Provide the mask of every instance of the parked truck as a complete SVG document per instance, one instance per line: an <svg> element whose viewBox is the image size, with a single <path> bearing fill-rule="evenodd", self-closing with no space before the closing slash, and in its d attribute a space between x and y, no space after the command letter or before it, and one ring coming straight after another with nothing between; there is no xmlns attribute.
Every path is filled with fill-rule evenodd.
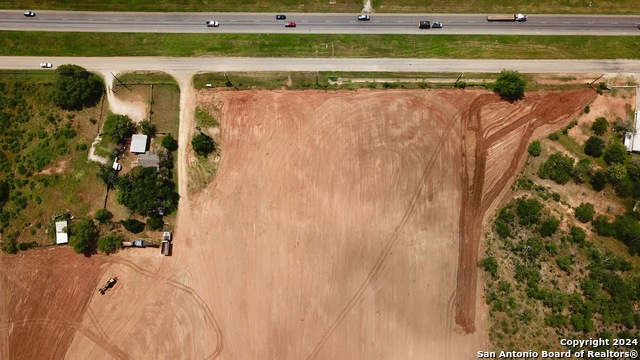
<svg viewBox="0 0 640 360"><path fill-rule="evenodd" d="M524 22L528 20L527 15L521 14L513 14L509 15L491 15L487 16L487 21L492 22L497 21L501 21L508 22L506 21L517 22Z"/></svg>
<svg viewBox="0 0 640 360"><path fill-rule="evenodd" d="M138 247L143 248L151 245L151 243L146 242L142 240L135 240L131 241L123 241L122 244L123 247Z"/></svg>

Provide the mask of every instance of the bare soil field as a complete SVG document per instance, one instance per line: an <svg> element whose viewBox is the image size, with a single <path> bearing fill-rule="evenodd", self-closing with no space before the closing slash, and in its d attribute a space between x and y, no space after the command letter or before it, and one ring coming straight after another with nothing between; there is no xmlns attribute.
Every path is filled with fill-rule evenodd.
<svg viewBox="0 0 640 360"><path fill-rule="evenodd" d="M172 257L162 257L156 249L129 250L107 258L105 267L90 271L74 291L84 290L84 318L69 320L77 331L72 342L51 343L46 351L74 359L475 359L476 351L489 349L487 309L477 284L477 261L482 224L502 199L523 164L529 140L563 127L596 96L592 90L528 94L523 101L511 104L486 91L452 90L402 90L342 92L298 91L201 91L196 93L198 106L221 102L220 166L215 181L180 209ZM3 320L4 339L11 355L33 345L25 337L7 330L30 318L27 312L19 317L12 313ZM119 276L119 284L102 297L94 289L109 276ZM20 287L3 276L2 289Z"/></svg>

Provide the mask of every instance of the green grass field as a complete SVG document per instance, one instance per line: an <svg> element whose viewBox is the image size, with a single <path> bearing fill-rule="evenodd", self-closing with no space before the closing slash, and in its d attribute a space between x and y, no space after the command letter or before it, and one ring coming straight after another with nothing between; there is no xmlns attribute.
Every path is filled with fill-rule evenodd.
<svg viewBox="0 0 640 360"><path fill-rule="evenodd" d="M199 34L105 33L10 32L0 32L0 56L174 56L179 57L212 56L282 57L341 58L345 57L366 58L380 57L399 58L465 58L488 59L640 59L640 37L580 36L514 36L492 35L440 35L434 36L412 35L333 35L321 34L313 35L271 34Z"/></svg>
<svg viewBox="0 0 640 360"><path fill-rule="evenodd" d="M220 1L184 0L179 2L167 0L150 1L146 0L84 0L80 2L65 0L41 0L36 7L33 1L13 1L1 0L0 8L25 10L53 9L60 10L128 11L189 12L336 12L359 12L363 7L363 2L354 0L335 0L333 4L328 0L295 1L291 0L280 0L264 1L254 0ZM375 12L463 13L479 13L500 12L549 13L605 14L627 14L634 10L637 0L545 0L526 2L518 0L454 0L440 1L406 0L393 1L389 0L373 0L372 5Z"/></svg>

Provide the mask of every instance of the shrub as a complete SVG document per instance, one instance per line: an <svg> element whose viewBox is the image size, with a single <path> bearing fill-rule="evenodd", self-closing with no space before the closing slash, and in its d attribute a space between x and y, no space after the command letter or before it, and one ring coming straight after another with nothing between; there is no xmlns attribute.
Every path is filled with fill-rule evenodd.
<svg viewBox="0 0 640 360"><path fill-rule="evenodd" d="M215 150L215 145L212 138L200 132L198 135L194 136L191 143L194 150L198 155L202 156L206 156Z"/></svg>
<svg viewBox="0 0 640 360"><path fill-rule="evenodd" d="M545 323L549 326L557 328L563 328L568 326L569 322L567 317L561 314L557 313L553 313L551 314L547 314L545 318Z"/></svg>
<svg viewBox="0 0 640 360"><path fill-rule="evenodd" d="M559 226L560 222L558 219L551 217L546 219L541 223L541 224L538 230L541 236L544 237L548 237L554 235L557 230Z"/></svg>
<svg viewBox="0 0 640 360"><path fill-rule="evenodd" d="M498 269L498 265L497 260L493 257L486 257L479 262L479 266L483 268L485 271L489 272L494 279L498 278L498 274L497 273Z"/></svg>
<svg viewBox="0 0 640 360"><path fill-rule="evenodd" d="M56 70L57 78L53 89L49 96L53 103L65 110L80 110L85 107L90 107L96 105L100 99L104 91L104 86L101 78L94 74L90 73L85 69L76 65L61 65Z"/></svg>
<svg viewBox="0 0 640 360"><path fill-rule="evenodd" d="M620 181L614 185L614 190L617 196L621 198L627 198L631 196L633 192L634 183L629 180L630 179L625 178Z"/></svg>
<svg viewBox="0 0 640 360"><path fill-rule="evenodd" d="M612 236L614 232L613 224L609 222L609 218L604 215L598 215L592 222L593 229L598 235L603 236Z"/></svg>
<svg viewBox="0 0 640 360"><path fill-rule="evenodd" d="M499 237L505 239L503 238L508 238L512 237L511 226L508 224L498 219L495 223L495 230Z"/></svg>
<svg viewBox="0 0 640 360"><path fill-rule="evenodd" d="M640 223L634 218L628 215L624 215L616 217L613 224L614 233L614 237L619 240L625 243L629 248L633 250L638 248L640 244Z"/></svg>
<svg viewBox="0 0 640 360"><path fill-rule="evenodd" d="M113 218L113 214L109 211L103 208L97 210L94 216L94 219L103 224L105 223L109 223L112 219Z"/></svg>
<svg viewBox="0 0 640 360"><path fill-rule="evenodd" d="M511 209L507 207L505 207L500 210L498 218L504 222L508 224L513 224L515 220L515 215Z"/></svg>
<svg viewBox="0 0 640 360"><path fill-rule="evenodd" d="M579 245L583 244L586 239L586 232L581 228L576 226L572 226L570 230L571 240L574 243Z"/></svg>
<svg viewBox="0 0 640 360"><path fill-rule="evenodd" d="M29 242L21 242L17 244L17 248L21 251L25 251L36 246L37 246L37 242L33 241Z"/></svg>
<svg viewBox="0 0 640 360"><path fill-rule="evenodd" d="M138 220L134 219L127 219L123 221L122 222L122 223L126 230L136 234L144 230L145 224Z"/></svg>
<svg viewBox="0 0 640 360"><path fill-rule="evenodd" d="M566 156L559 152L550 155L548 159L540 167L538 174L542 179L550 179L559 184L566 184L572 177L573 173L574 159L570 157Z"/></svg>
<svg viewBox="0 0 640 360"><path fill-rule="evenodd" d="M559 140L560 136L561 135L556 132L554 132L550 134L549 133L548 137L550 140L555 141Z"/></svg>
<svg viewBox="0 0 640 360"><path fill-rule="evenodd" d="M176 139L170 133L168 134L162 138L162 146L166 149L171 152L175 151L178 147L178 143Z"/></svg>
<svg viewBox="0 0 640 360"><path fill-rule="evenodd" d="M536 199L527 199L519 198L517 201L517 206L516 211L519 217L519 223L522 225L536 224L539 220L541 215L541 211L544 206Z"/></svg>
<svg viewBox="0 0 640 360"><path fill-rule="evenodd" d="M590 112L590 106L588 105L586 106L585 107L583 111L585 114L589 114Z"/></svg>
<svg viewBox="0 0 640 360"><path fill-rule="evenodd" d="M540 155L541 153L541 142L536 140L531 143L528 148L528 153L532 156L536 157Z"/></svg>
<svg viewBox="0 0 640 360"><path fill-rule="evenodd" d="M607 179L604 173L600 171L597 171L593 176L590 181L590 183L595 191L602 191L606 185Z"/></svg>
<svg viewBox="0 0 640 360"><path fill-rule="evenodd" d="M620 141L613 141L607 147L604 151L603 158L608 165L616 163L620 163L620 164L624 163L628 154L627 149Z"/></svg>
<svg viewBox="0 0 640 360"><path fill-rule="evenodd" d="M595 209L592 203L582 203L576 208L575 213L575 215L578 220L583 223L586 223L592 220L592 219L595 214Z"/></svg>
<svg viewBox="0 0 640 360"><path fill-rule="evenodd" d="M606 176L609 181L613 184L616 184L626 178L626 169L624 165L620 163L612 163L606 171Z"/></svg>
<svg viewBox="0 0 640 360"><path fill-rule="evenodd" d="M123 239L121 235L112 233L99 238L97 246L99 251L109 254L116 252L118 249L122 248Z"/></svg>
<svg viewBox="0 0 640 360"><path fill-rule="evenodd" d="M608 126L609 124L605 117L598 117L594 122L591 127L591 129L595 134L600 136L604 134L608 130Z"/></svg>
<svg viewBox="0 0 640 360"><path fill-rule="evenodd" d="M526 85L526 81L522 75L517 71L503 70L496 81L493 86L494 91L503 99L511 102L522 99Z"/></svg>
<svg viewBox="0 0 640 360"><path fill-rule="evenodd" d="M577 164L574 169L573 174L573 178L576 183L581 184L587 182L592 173L592 167L591 162L587 159L581 159Z"/></svg>
<svg viewBox="0 0 640 360"><path fill-rule="evenodd" d="M556 260L556 262L559 268L569 274L571 274L572 270L572 266L574 263L573 256L567 254L559 256Z"/></svg>
<svg viewBox="0 0 640 360"><path fill-rule="evenodd" d="M634 125L632 121L628 119L623 119L619 117L618 117L614 123L613 128L614 131L618 133L633 133L635 130Z"/></svg>
<svg viewBox="0 0 640 360"><path fill-rule="evenodd" d="M585 142L584 153L587 155L595 157L599 157L603 154L605 147L605 143L603 139L598 136L592 136Z"/></svg>
<svg viewBox="0 0 640 360"><path fill-rule="evenodd" d="M632 155L627 163L627 173L630 179L634 181L636 181L640 180L640 157Z"/></svg>
<svg viewBox="0 0 640 360"><path fill-rule="evenodd" d="M147 219L146 223L150 230L160 230L164 227L164 223L161 217L153 216Z"/></svg>

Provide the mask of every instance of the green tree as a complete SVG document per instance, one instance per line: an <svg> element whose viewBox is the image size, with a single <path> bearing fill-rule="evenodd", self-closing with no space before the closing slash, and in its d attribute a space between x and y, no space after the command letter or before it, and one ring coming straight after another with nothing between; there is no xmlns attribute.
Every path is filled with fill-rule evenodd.
<svg viewBox="0 0 640 360"><path fill-rule="evenodd" d="M590 183L595 191L599 191L598 192L603 190L606 184L607 180L607 178L603 172L599 171L592 176Z"/></svg>
<svg viewBox="0 0 640 360"><path fill-rule="evenodd" d="M538 176L543 179L550 179L559 184L566 184L572 177L573 173L574 159L559 152L550 155L548 159L539 167Z"/></svg>
<svg viewBox="0 0 640 360"><path fill-rule="evenodd" d="M631 120L618 117L614 123L613 128L614 131L618 133L633 133L635 130L633 122Z"/></svg>
<svg viewBox="0 0 640 360"><path fill-rule="evenodd" d="M121 176L117 186L119 191L117 197L118 202L134 212L145 216L158 214L160 208L164 209L165 214L169 214L177 209L179 196L175 190L175 186L170 177L160 174L153 168L136 167L129 172L131 173Z"/></svg>
<svg viewBox="0 0 640 360"><path fill-rule="evenodd" d="M598 117L594 122L591 127L591 129L596 135L600 136L604 134L608 130L608 126L609 124L605 117Z"/></svg>
<svg viewBox="0 0 640 360"><path fill-rule="evenodd" d="M113 233L111 233L102 237L98 240L97 247L99 251L109 254L116 252L118 249L122 248L123 239L121 235Z"/></svg>
<svg viewBox="0 0 640 360"><path fill-rule="evenodd" d="M586 223L592 220L592 219L595 214L595 209L593 204L589 203L581 203L576 209L575 211L575 215L578 220L583 223Z"/></svg>
<svg viewBox="0 0 640 360"><path fill-rule="evenodd" d="M587 155L595 157L599 157L603 154L605 147L605 142L601 137L597 136L592 136L585 142L584 153Z"/></svg>
<svg viewBox="0 0 640 360"><path fill-rule="evenodd" d="M152 137L156 134L157 130L156 125L152 124L150 120L146 120L140 121L138 124L141 133L150 137Z"/></svg>
<svg viewBox="0 0 640 360"><path fill-rule="evenodd" d="M145 224L139 220L133 219L129 219L123 220L122 223L126 230L136 234L144 230Z"/></svg>
<svg viewBox="0 0 640 360"><path fill-rule="evenodd" d="M621 163L612 163L606 171L606 175L608 180L613 184L616 184L625 179L627 175L626 172L626 167Z"/></svg>
<svg viewBox="0 0 640 360"><path fill-rule="evenodd" d="M627 198L631 196L633 192L633 190L634 184L627 178L623 178L623 179L614 185L614 190L616 194L617 195L622 198Z"/></svg>
<svg viewBox="0 0 640 360"><path fill-rule="evenodd" d="M591 162L587 159L581 159L574 168L573 174L573 178L575 182L579 184L586 183L589 179L592 174L592 167Z"/></svg>
<svg viewBox="0 0 640 360"><path fill-rule="evenodd" d="M627 147L619 141L612 141L606 148L603 155L603 158L608 165L616 163L620 163L620 164L624 163L628 154Z"/></svg>
<svg viewBox="0 0 640 360"><path fill-rule="evenodd" d="M106 209L102 208L97 210L94 216L94 219L103 224L111 222L112 218L113 218L113 214L109 211Z"/></svg>
<svg viewBox="0 0 640 360"><path fill-rule="evenodd" d="M627 163L627 173L630 179L634 181L636 181L640 180L640 157L639 157L635 155L632 155Z"/></svg>
<svg viewBox="0 0 640 360"><path fill-rule="evenodd" d="M124 142L125 138L130 137L135 133L135 127L131 120L128 116L124 115L113 114L109 114L107 117L103 126L103 135L107 140L117 144L120 144Z"/></svg>
<svg viewBox="0 0 640 360"><path fill-rule="evenodd" d="M147 219L146 223L150 230L162 230L164 223L161 217L157 216L152 216Z"/></svg>
<svg viewBox="0 0 640 360"><path fill-rule="evenodd" d="M69 243L77 253L81 253L89 256L95 252L96 247L96 243L99 233L98 229L92 219L82 219L73 223L72 222L69 228Z"/></svg>
<svg viewBox="0 0 640 360"><path fill-rule="evenodd" d="M100 77L94 74L90 73L85 69L76 65L61 65L56 70L57 77L52 91L50 97L54 104L66 110L80 110L86 107L91 107L97 104L104 92L104 85Z"/></svg>
<svg viewBox="0 0 640 360"><path fill-rule="evenodd" d="M212 138L200 132L195 136L194 136L191 143L194 150L198 155L202 156L206 156L215 150L215 146L214 142Z"/></svg>
<svg viewBox="0 0 640 360"><path fill-rule="evenodd" d="M557 230L559 226L560 222L561 221L555 218L551 217L546 219L540 224L540 226L538 230L541 236L544 237L549 237L553 235Z"/></svg>
<svg viewBox="0 0 640 360"><path fill-rule="evenodd" d="M497 275L498 268L498 264L497 260L493 257L486 257L479 262L479 266L483 268L485 271L489 272L494 279L498 278L498 273Z"/></svg>
<svg viewBox="0 0 640 360"><path fill-rule="evenodd" d="M171 133L168 133L167 135L162 138L162 146L166 149L171 152L175 151L178 147L178 143L176 139L173 137Z"/></svg>
<svg viewBox="0 0 640 360"><path fill-rule="evenodd" d="M96 175L106 185L108 189L114 188L118 182L118 173L112 167L105 165L100 165L100 166Z"/></svg>
<svg viewBox="0 0 640 360"><path fill-rule="evenodd" d="M534 198L530 199L518 198L517 203L516 211L518 215L520 224L523 225L535 224L539 222L540 217L543 206L538 200Z"/></svg>
<svg viewBox="0 0 640 360"><path fill-rule="evenodd" d="M593 229L598 235L603 236L613 236L615 228L614 230L613 224L609 222L609 218L604 215L598 215L592 222Z"/></svg>
<svg viewBox="0 0 640 360"><path fill-rule="evenodd" d="M536 140L531 143L528 148L528 152L531 156L536 157L540 155L542 150L540 141Z"/></svg>
<svg viewBox="0 0 640 360"><path fill-rule="evenodd" d="M511 102L519 100L523 98L526 85L526 81L522 75L517 71L503 70L498 77L493 87L495 92L503 99Z"/></svg>
<svg viewBox="0 0 640 360"><path fill-rule="evenodd" d="M572 226L570 229L571 241L576 244L580 244L579 245L583 244L586 239L586 232L581 228L576 226Z"/></svg>
<svg viewBox="0 0 640 360"><path fill-rule="evenodd" d="M625 243L630 249L633 253L637 253L637 250L640 246L640 224L636 219L631 216L627 215L617 216L613 223L614 233L614 237L619 240Z"/></svg>

